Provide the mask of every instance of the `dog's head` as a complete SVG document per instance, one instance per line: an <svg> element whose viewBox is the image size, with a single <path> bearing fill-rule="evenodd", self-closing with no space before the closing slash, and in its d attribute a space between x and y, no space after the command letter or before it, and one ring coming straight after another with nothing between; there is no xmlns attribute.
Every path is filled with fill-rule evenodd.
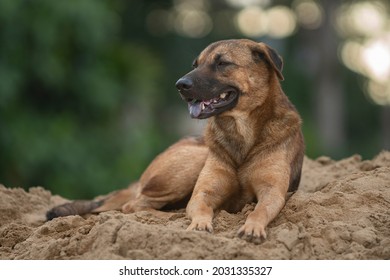
<svg viewBox="0 0 390 280"><path fill-rule="evenodd" d="M189 112L192 118L202 119L217 115L235 108L246 106L251 103L256 103L256 105L263 100L272 81L283 80L282 70L283 64L281 57L271 48L265 44L243 39L241 40L233 40L219 41L210 45L197 57L193 63L193 70L178 80L176 86L180 93L182 98L188 103Z"/></svg>

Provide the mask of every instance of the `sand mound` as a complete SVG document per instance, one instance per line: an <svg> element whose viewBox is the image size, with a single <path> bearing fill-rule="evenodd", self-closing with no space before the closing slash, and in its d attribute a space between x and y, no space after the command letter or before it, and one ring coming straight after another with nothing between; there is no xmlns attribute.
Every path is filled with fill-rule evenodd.
<svg viewBox="0 0 390 280"><path fill-rule="evenodd" d="M247 205L240 213L232 214L222 211L215 218L215 233L186 232L189 221L185 216L184 210L177 211L169 220L159 219L145 212L124 215L116 210L87 217L73 216L59 218L44 223L44 214L51 207L66 200L58 196L52 196L50 192L40 187L35 187L26 192L21 189L10 189L0 186L0 259L390 259L390 152L382 152L372 160L363 162L358 155L339 161L333 161L325 156L315 160L305 159L302 182L299 190L288 201L285 208L268 228L268 239L260 245L251 244L237 238L235 234L254 205Z"/></svg>

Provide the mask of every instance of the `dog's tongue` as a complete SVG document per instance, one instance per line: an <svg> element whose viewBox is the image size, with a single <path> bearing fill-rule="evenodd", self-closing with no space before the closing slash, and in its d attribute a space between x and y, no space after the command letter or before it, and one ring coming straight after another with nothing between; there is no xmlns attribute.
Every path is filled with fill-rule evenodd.
<svg viewBox="0 0 390 280"><path fill-rule="evenodd" d="M188 102L188 107L190 115L193 118L198 118L201 112L201 103L203 102L198 101L197 102L189 103Z"/></svg>

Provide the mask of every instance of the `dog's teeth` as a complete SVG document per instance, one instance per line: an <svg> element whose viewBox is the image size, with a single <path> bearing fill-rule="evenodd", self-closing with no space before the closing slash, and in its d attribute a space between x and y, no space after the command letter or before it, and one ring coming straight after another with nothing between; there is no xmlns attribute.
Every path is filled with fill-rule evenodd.
<svg viewBox="0 0 390 280"><path fill-rule="evenodd" d="M203 111L205 109L205 105L206 104L202 103L201 108Z"/></svg>
<svg viewBox="0 0 390 280"><path fill-rule="evenodd" d="M227 93L222 93L221 95L220 93L220 98L223 99L225 99L227 95Z"/></svg>
<svg viewBox="0 0 390 280"><path fill-rule="evenodd" d="M218 102L215 98L213 101L213 103L217 103Z"/></svg>

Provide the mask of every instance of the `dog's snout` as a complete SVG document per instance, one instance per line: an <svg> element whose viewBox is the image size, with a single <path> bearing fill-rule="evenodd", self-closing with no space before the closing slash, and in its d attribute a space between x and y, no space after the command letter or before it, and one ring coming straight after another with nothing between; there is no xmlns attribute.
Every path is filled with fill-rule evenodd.
<svg viewBox="0 0 390 280"><path fill-rule="evenodd" d="M184 78L180 78L176 83L176 88L181 92L190 90L193 86L193 80L187 77L182 77Z"/></svg>

